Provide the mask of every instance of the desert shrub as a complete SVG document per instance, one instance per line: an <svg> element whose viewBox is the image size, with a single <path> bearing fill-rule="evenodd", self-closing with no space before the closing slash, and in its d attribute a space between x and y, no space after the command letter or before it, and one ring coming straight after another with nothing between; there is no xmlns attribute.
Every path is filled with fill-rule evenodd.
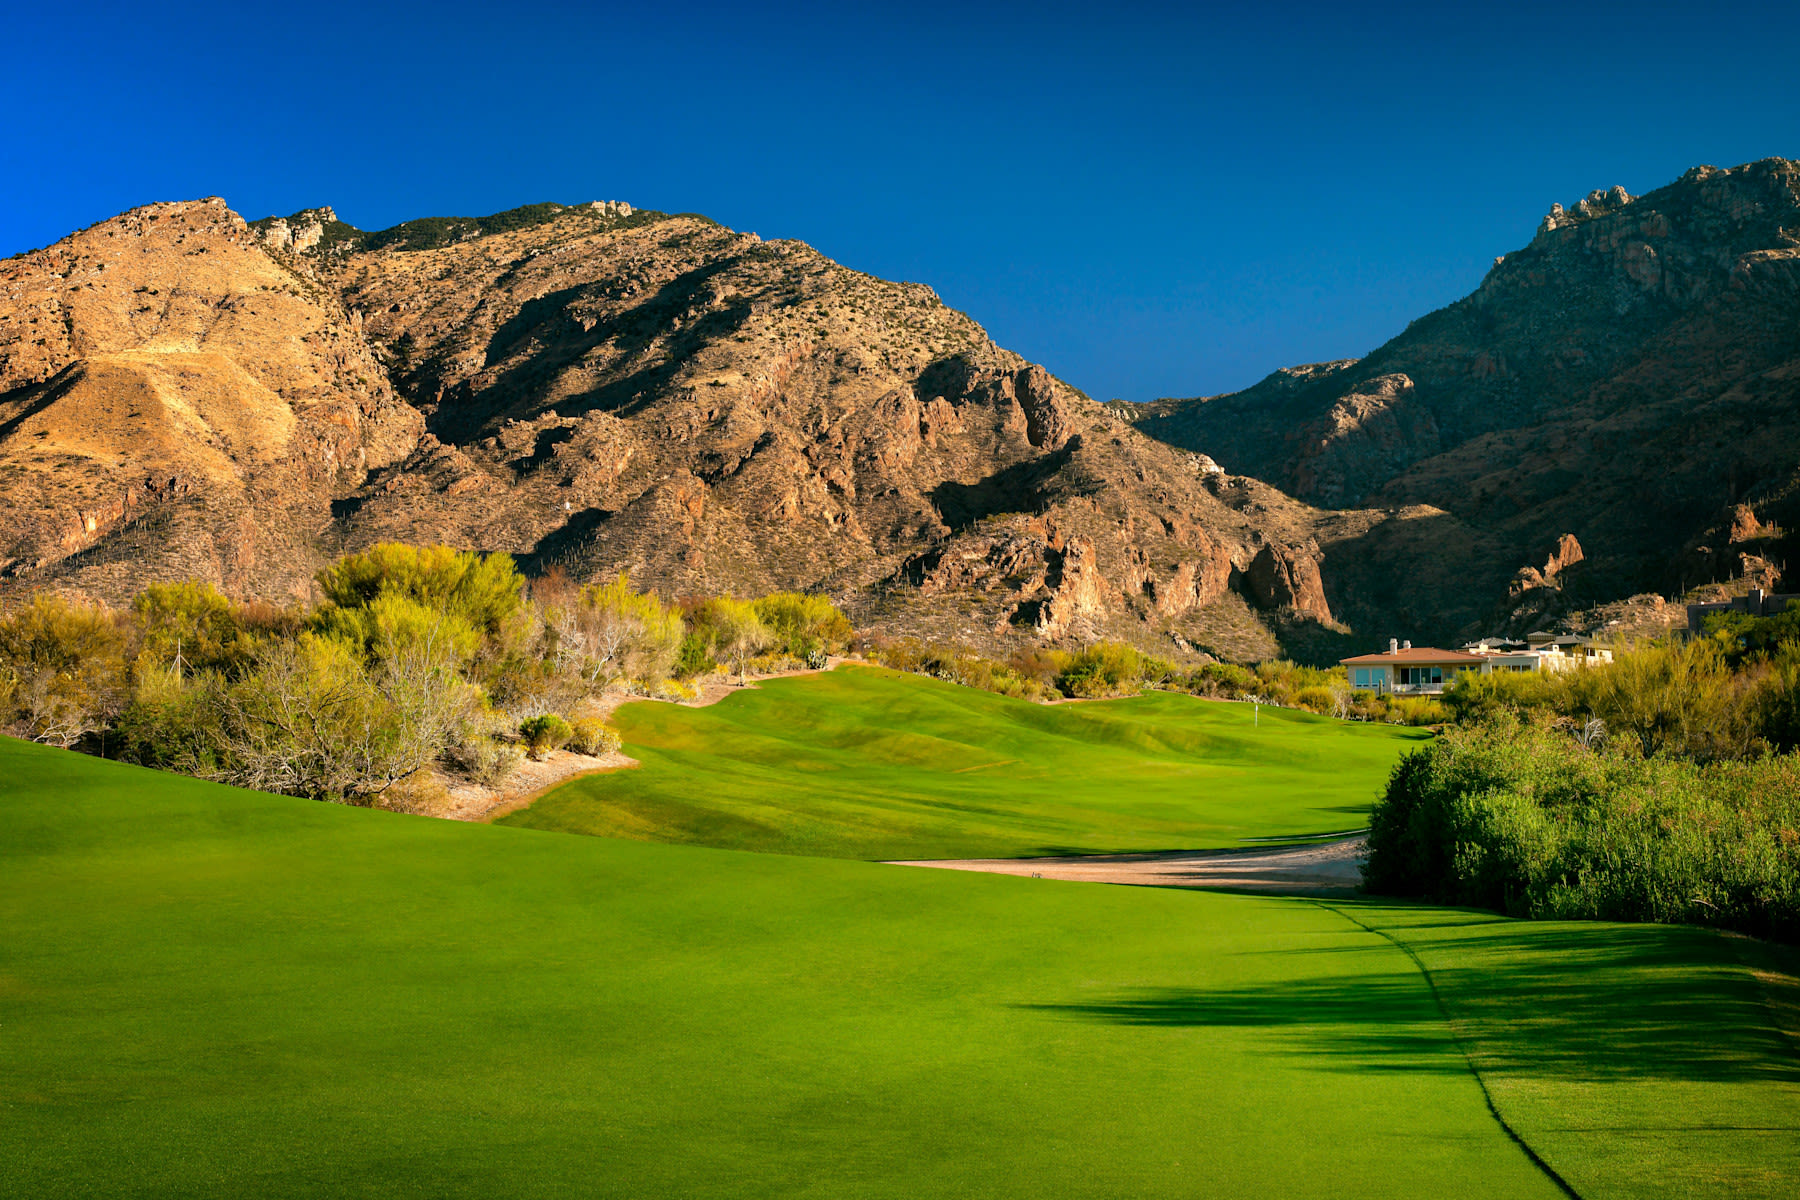
<svg viewBox="0 0 1800 1200"><path fill-rule="evenodd" d="M363 608L385 593L405 597L430 610L458 617L483 636L493 636L523 603L523 581L510 556L502 553L484 555L442 546L418 547L395 543L379 543L360 553L345 556L316 576L327 608Z"/></svg>
<svg viewBox="0 0 1800 1200"><path fill-rule="evenodd" d="M893 669L924 675L1014 698L1038 701L1057 695L1047 681L1022 669L1033 665L1032 660L1017 655L1007 663L982 656L967 646L946 645L928 646L915 639L876 640L869 652L878 662ZM1066 655L1059 655L1053 661L1066 661ZM1043 656L1043 651L1032 652Z"/></svg>
<svg viewBox="0 0 1800 1200"><path fill-rule="evenodd" d="M1250 668L1227 662L1212 662L1204 665L1189 677L1188 688L1196 694L1225 699L1236 699L1258 693L1258 676Z"/></svg>
<svg viewBox="0 0 1800 1200"><path fill-rule="evenodd" d="M714 671L718 665L713 656L711 639L705 632L693 631L685 634L678 649L673 666L674 678L685 680Z"/></svg>
<svg viewBox="0 0 1800 1200"><path fill-rule="evenodd" d="M566 719L556 714L542 714L527 719L520 724L519 733L531 757L535 760L541 760L546 753L560 748L568 743L574 735L574 730Z"/></svg>
<svg viewBox="0 0 1800 1200"><path fill-rule="evenodd" d="M162 666L141 658L134 674L134 693L115 724L112 751L122 759L142 765L209 777L218 767L219 711L214 695L226 685L216 671L186 673L174 662Z"/></svg>
<svg viewBox="0 0 1800 1200"><path fill-rule="evenodd" d="M1391 724L1418 726L1431 726L1441 724L1449 720L1449 711L1441 701L1433 697L1389 695L1385 699L1383 720Z"/></svg>
<svg viewBox="0 0 1800 1200"><path fill-rule="evenodd" d="M685 638L681 613L651 593L634 591L625 572L611 580L587 586L567 596L549 596L544 605L544 622L551 635L551 656L561 670L580 680L587 688L595 691L626 680L652 685L674 671Z"/></svg>
<svg viewBox="0 0 1800 1200"><path fill-rule="evenodd" d="M420 769L459 741L478 700L478 692L460 677L454 650L439 639L391 639L367 654L357 642L307 632L296 639L269 642L239 680L211 679L203 693L210 752L205 760L189 762L177 769L241 786L348 803L372 803L391 785Z"/></svg>
<svg viewBox="0 0 1800 1200"><path fill-rule="evenodd" d="M1294 706L1322 715L1336 715L1344 705L1340 703L1340 693L1329 687L1318 685L1312 685L1301 689L1293 696Z"/></svg>
<svg viewBox="0 0 1800 1200"><path fill-rule="evenodd" d="M1072 657L1068 652L1050 647L1036 646L1015 651L1008 660L1008 666L1012 673L1037 685L1041 692L1054 692L1056 679L1067 669Z"/></svg>
<svg viewBox="0 0 1800 1200"><path fill-rule="evenodd" d="M178 674L199 670L236 671L249 661L257 645L244 617L256 620L258 614L244 614L217 590L205 582L150 583L134 600L131 611L139 632L140 652L137 668L141 671L160 666L173 666Z"/></svg>
<svg viewBox="0 0 1800 1200"><path fill-rule="evenodd" d="M725 663L734 666L741 680L746 678L749 661L772 643L772 637L759 615L753 603L720 596L707 601L690 613L690 621L709 636L714 651Z"/></svg>
<svg viewBox="0 0 1800 1200"><path fill-rule="evenodd" d="M753 605L757 616L768 633L770 647L816 669L824 667L829 654L842 653L855 633L848 619L825 596L792 592L777 592L756 600Z"/></svg>
<svg viewBox="0 0 1800 1200"><path fill-rule="evenodd" d="M419 770L397 781L379 796L375 804L386 810L424 816L442 816L451 809L452 799L442 779L428 770Z"/></svg>
<svg viewBox="0 0 1800 1200"><path fill-rule="evenodd" d="M460 739L446 750L444 757L450 764L477 783L490 788L497 787L518 765L524 756L524 749L517 744L497 738L487 732L470 734Z"/></svg>
<svg viewBox="0 0 1800 1200"><path fill-rule="evenodd" d="M1615 740L1629 741L1645 758L1663 749L1705 759L1733 756L1746 748L1747 732L1741 705L1734 703L1734 678L1717 643L1701 639L1651 645L1617 656L1614 662L1578 674L1589 675L1596 688L1590 702L1594 714L1603 719Z"/></svg>
<svg viewBox="0 0 1800 1200"><path fill-rule="evenodd" d="M656 698L671 701L682 701L695 699L699 693L698 689L691 684L680 679L673 678L662 681L656 685L652 692Z"/></svg>
<svg viewBox="0 0 1800 1200"><path fill-rule="evenodd" d="M126 634L113 614L101 608L73 603L42 593L0 621L0 702L4 702L5 724L18 736L51 745L70 748L89 735L105 730L126 704L129 694Z"/></svg>
<svg viewBox="0 0 1800 1200"><path fill-rule="evenodd" d="M1598 754L1557 730L1502 717L1483 725L1455 729L1400 761L1372 815L1365 883L1371 891L1495 909L1519 916L1692 923L1800 941L1800 760L1790 754L1751 761L1703 763L1665 755L1644 758L1635 748Z"/></svg>
<svg viewBox="0 0 1800 1200"><path fill-rule="evenodd" d="M1074 697L1090 698L1134 694L1139 690L1143 676L1143 659L1136 648L1126 643L1103 641L1085 648L1072 658L1057 680L1057 685L1064 694Z"/></svg>
<svg viewBox="0 0 1800 1200"><path fill-rule="evenodd" d="M577 718L569 724L571 731L567 747L578 753L593 756L599 756L619 751L621 740L619 733L602 719L595 717Z"/></svg>
<svg viewBox="0 0 1800 1200"><path fill-rule="evenodd" d="M1780 647L1758 673L1748 695L1749 721L1757 737L1779 752L1790 752L1800 747L1800 643L1790 642Z"/></svg>

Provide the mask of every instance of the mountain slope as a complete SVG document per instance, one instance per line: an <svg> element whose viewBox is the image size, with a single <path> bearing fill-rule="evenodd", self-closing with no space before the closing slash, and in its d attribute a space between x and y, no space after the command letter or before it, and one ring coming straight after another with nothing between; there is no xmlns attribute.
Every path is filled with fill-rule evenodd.
<svg viewBox="0 0 1800 1200"><path fill-rule="evenodd" d="M330 499L348 483L408 452L423 429L420 416L396 396L352 318L333 293L267 256L238 216L215 200L149 206L75 234L50 248L0 262L0 522L5 528L0 575L35 584L54 581L116 596L146 576L199 575L243 594L289 595L303 579L293 567L318 558L314 534L331 523Z"/></svg>
<svg viewBox="0 0 1800 1200"><path fill-rule="evenodd" d="M194 574L245 594L296 595L328 555L387 537L513 552L535 571L559 566L584 579L624 570L666 593L824 589L870 628L987 644L1116 635L1177 655L1195 647L1243 658L1276 652L1275 631L1333 628L1313 536L1320 514L1261 484L1225 478L1202 459L1162 444L1008 350L922 285L890 283L848 270L798 242L765 242L698 217L633 211L621 204L539 205L485 218L426 219L368 235L317 209L248 226L216 200L138 210L0 267L0 459L7 468L14 541L5 564L15 590L51 584L118 599L147 578Z"/></svg>
<svg viewBox="0 0 1800 1200"><path fill-rule="evenodd" d="M1794 478L1800 454L1800 163L1774 158L1728 170L1702 167L1643 197L1596 192L1567 212L1557 205L1528 247L1501 258L1472 296L1419 320L1365 359L1289 369L1231 396L1160 402L1126 413L1144 431L1330 508L1427 506L1442 513L1433 536L1399 537L1402 526L1385 522L1371 537L1325 538L1332 561L1350 566L1333 579L1354 596L1333 597L1349 616L1394 604L1374 587L1376 578L1448 570L1467 583L1441 598L1419 597L1420 618L1454 626L1475 620L1506 589L1535 621L1556 601L1527 595L1550 582L1537 564L1570 532L1584 550L1582 598L1604 599L1770 569L1785 553L1767 525L1794 523Z"/></svg>

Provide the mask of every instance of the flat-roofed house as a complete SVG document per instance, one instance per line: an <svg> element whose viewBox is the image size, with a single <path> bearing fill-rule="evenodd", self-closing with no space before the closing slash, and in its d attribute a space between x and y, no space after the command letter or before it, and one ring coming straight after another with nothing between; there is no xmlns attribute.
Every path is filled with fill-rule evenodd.
<svg viewBox="0 0 1800 1200"><path fill-rule="evenodd" d="M1484 656L1461 651L1412 646L1410 641L1403 644L1390 639L1388 652L1355 656L1341 660L1347 671L1352 689L1390 694L1438 694L1462 672L1484 670Z"/></svg>

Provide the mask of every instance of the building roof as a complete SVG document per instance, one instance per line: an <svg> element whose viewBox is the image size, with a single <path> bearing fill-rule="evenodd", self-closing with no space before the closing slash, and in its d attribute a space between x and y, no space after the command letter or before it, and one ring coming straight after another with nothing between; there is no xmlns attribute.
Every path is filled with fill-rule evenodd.
<svg viewBox="0 0 1800 1200"><path fill-rule="evenodd" d="M1478 664L1483 661L1482 656L1465 652L1425 647L1414 647L1391 652L1374 653L1351 657L1340 660L1340 665L1403 665Z"/></svg>

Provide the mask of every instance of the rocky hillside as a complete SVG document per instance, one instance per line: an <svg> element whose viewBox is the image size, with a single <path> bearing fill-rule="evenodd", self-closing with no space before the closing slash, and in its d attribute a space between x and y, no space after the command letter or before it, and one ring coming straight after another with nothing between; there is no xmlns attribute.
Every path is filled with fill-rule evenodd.
<svg viewBox="0 0 1800 1200"><path fill-rule="evenodd" d="M1365 359L1285 369L1242 393L1116 409L1146 432L1346 516L1321 525L1328 595L1337 612L1360 625L1382 614L1422 632L1532 625L1575 607L1735 577L1771 581L1787 558L1784 530L1800 521L1800 162L1772 159L1728 170L1698 167L1671 185L1634 199L1618 187L1551 211L1528 246L1501 257L1473 295L1425 317ZM1403 518L1371 524L1368 507Z"/></svg>
<svg viewBox="0 0 1800 1200"><path fill-rule="evenodd" d="M15 594L46 585L117 600L149 579L197 575L240 595L279 599L304 593L313 570L333 554L387 537L512 552L537 571L559 566L584 579L623 570L667 593L826 590L870 628L987 645L1122 635L1163 652L1256 657L1336 627L1321 570L1318 531L1374 524L1372 514L1324 514L1155 439L990 339L925 287L862 276L795 242L765 242L701 218L635 211L623 204L539 205L485 218L428 219L364 234L323 208L248 225L217 200L148 206L0 264L0 453L7 521L0 587Z"/></svg>

